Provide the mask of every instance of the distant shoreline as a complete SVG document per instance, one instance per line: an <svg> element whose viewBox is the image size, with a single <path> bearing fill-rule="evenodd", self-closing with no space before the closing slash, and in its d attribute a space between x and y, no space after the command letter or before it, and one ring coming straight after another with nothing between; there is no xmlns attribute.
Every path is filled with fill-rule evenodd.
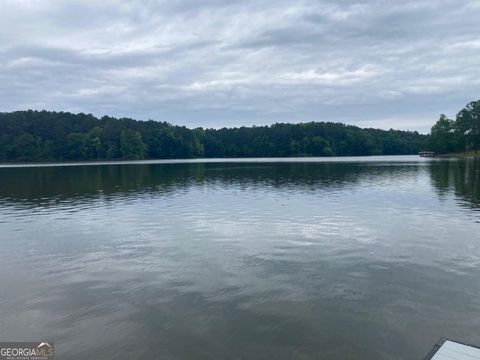
<svg viewBox="0 0 480 360"><path fill-rule="evenodd" d="M277 123L267 126L257 126L234 128L208 129L198 128L191 129L163 122L149 121L138 121L134 119L107 117L97 118L90 114L41 111L19 111L8 113L0 113L0 161L6 162L17 161L25 162L68 161L95 161L99 159L114 159L137 160L145 159L214 158L325 156L360 156L398 154L415 154L427 146L428 136L414 131L386 130L359 127L340 123L326 122L292 123Z"/></svg>
<svg viewBox="0 0 480 360"><path fill-rule="evenodd" d="M467 151L465 152L457 152L453 153L439 154L435 156L437 157L456 157L465 158L480 157L480 152L471 151Z"/></svg>
<svg viewBox="0 0 480 360"><path fill-rule="evenodd" d="M43 167L66 166L84 166L107 165L124 165L177 164L222 163L310 163L359 162L378 162L395 160L396 161L410 161L418 158L419 161L429 160L426 158L420 158L417 154L400 155L380 155L358 156L342 156L320 157L248 157L226 158L203 158L181 159L154 159L132 160L69 161L33 162L16 162L4 163L0 162L0 168L17 167Z"/></svg>

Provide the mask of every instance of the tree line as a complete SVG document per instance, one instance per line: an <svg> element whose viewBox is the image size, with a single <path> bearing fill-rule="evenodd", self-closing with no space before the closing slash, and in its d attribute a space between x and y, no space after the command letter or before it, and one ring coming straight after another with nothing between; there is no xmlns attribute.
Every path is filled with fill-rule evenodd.
<svg viewBox="0 0 480 360"><path fill-rule="evenodd" d="M185 158L246 157L334 156L414 154L424 149L428 137L417 132L392 130L366 129L344 124L328 122L314 122L295 124L279 123L268 126L259 126L215 129L189 128L151 120L142 121L126 118L117 119L109 116L97 118L91 114L27 110L0 114L0 161L7 162L82 160L123 160Z"/></svg>
<svg viewBox="0 0 480 360"><path fill-rule="evenodd" d="M478 152L480 149L480 100L471 102L458 112L455 119L450 119L442 113L439 119L431 129L431 132L427 143L430 150L440 154L470 151Z"/></svg>

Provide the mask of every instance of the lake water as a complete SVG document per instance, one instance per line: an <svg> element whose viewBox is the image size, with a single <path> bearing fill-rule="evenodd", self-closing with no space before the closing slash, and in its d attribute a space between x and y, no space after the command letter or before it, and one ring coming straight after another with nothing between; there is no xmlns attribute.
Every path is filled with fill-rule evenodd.
<svg viewBox="0 0 480 360"><path fill-rule="evenodd" d="M57 359L421 359L442 335L480 345L480 162L476 160L451 160L423 159L413 156L355 158L248 160L118 163L0 168L0 341L55 341Z"/></svg>

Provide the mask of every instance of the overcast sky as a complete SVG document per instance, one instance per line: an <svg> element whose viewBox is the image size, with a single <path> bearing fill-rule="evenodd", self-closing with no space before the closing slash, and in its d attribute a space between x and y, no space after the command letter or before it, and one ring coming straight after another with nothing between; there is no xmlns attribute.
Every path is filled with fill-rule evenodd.
<svg viewBox="0 0 480 360"><path fill-rule="evenodd" d="M214 127L312 121L338 121L366 127L394 128L428 131L441 112L452 116L469 101L480 99L480 0L424 0L358 1L354 0L316 1L140 0L1 0L0 5L0 111L40 109L91 113L98 116L107 115L166 121L191 127Z"/></svg>

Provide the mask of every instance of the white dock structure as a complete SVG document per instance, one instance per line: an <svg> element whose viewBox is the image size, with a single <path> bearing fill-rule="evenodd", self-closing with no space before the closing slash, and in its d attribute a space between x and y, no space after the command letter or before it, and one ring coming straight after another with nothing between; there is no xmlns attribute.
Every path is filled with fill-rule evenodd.
<svg viewBox="0 0 480 360"><path fill-rule="evenodd" d="M447 339L442 339L436 344L432 350L427 356L424 360L480 360L480 348L471 345L465 344Z"/></svg>

